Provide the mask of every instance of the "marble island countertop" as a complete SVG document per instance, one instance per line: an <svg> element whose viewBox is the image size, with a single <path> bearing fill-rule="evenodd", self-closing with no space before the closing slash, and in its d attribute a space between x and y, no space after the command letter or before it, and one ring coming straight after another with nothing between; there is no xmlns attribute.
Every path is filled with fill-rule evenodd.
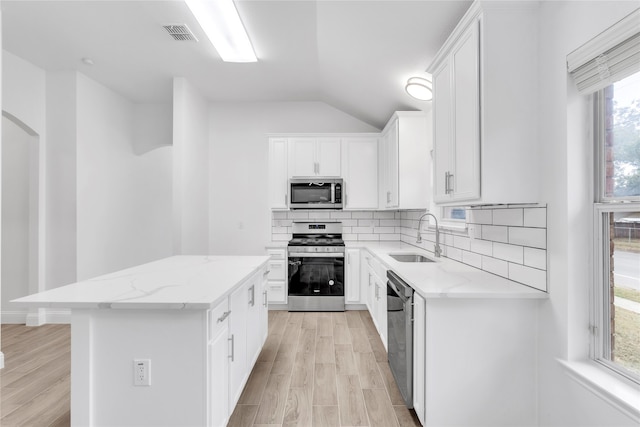
<svg viewBox="0 0 640 427"><path fill-rule="evenodd" d="M347 242L346 247L357 247L366 249L374 255L386 268L395 272L417 292L425 298L520 298L543 299L548 297L547 293L464 264L445 257L435 258L432 253L403 242ZM398 253L420 254L430 259L434 262L417 263L397 261L389 255Z"/></svg>
<svg viewBox="0 0 640 427"><path fill-rule="evenodd" d="M174 256L138 266L17 299L12 301L15 305L29 308L114 309L205 309L212 308L235 287L265 266L270 257L264 256Z"/></svg>

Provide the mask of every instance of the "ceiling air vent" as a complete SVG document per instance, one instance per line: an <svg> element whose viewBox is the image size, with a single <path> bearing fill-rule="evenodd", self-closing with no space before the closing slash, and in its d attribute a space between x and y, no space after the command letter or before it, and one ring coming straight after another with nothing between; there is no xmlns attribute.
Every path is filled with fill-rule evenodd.
<svg viewBox="0 0 640 427"><path fill-rule="evenodd" d="M186 24L168 24L163 26L167 31L175 40L180 41L199 41L187 26Z"/></svg>

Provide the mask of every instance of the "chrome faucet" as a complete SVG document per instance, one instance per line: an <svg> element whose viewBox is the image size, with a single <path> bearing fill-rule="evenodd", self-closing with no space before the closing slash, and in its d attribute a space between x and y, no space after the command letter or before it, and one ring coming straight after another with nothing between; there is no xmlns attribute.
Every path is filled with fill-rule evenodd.
<svg viewBox="0 0 640 427"><path fill-rule="evenodd" d="M427 212L420 217L419 221L417 238L416 243L422 243L421 228L422 219L426 216L430 216L434 218L435 224L435 233L434 256L436 257L440 257L442 253L442 250L440 246L439 239L439 229L437 220L436 216L431 213Z"/></svg>

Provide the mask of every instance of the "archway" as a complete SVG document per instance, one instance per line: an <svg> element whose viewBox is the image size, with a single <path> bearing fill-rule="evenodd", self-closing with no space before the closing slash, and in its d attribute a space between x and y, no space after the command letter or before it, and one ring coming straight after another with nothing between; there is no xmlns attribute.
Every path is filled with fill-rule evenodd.
<svg viewBox="0 0 640 427"><path fill-rule="evenodd" d="M18 310L9 303L10 300L40 291L42 278L41 197L41 151L39 135L28 126L11 114L3 111L2 118L2 216L2 248L0 254L2 260L1 281L2 289L0 294L2 313L1 323L25 323L29 325L40 325L40 310L33 310L28 313Z"/></svg>

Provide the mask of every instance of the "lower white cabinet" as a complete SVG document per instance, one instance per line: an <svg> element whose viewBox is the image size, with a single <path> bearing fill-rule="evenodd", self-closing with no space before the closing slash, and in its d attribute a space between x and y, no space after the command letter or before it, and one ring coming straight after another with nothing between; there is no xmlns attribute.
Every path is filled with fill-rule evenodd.
<svg viewBox="0 0 640 427"><path fill-rule="evenodd" d="M211 369L210 374L207 379L207 389L209 400L207 417L209 421L208 425L213 426L223 426L227 424L231 413L229 406L229 378L228 374L229 340L229 334L228 317L230 313L228 309L229 304L227 299L208 312L209 335L210 335L207 348L208 363Z"/></svg>
<svg viewBox="0 0 640 427"><path fill-rule="evenodd" d="M413 403L416 414L422 425L425 425L425 383L426 379L425 374L426 348L426 328L425 319L426 301L419 294L414 292L413 315L414 322L413 325Z"/></svg>
<svg viewBox="0 0 640 427"><path fill-rule="evenodd" d="M266 293L267 269L259 271L232 292L230 297L208 312L209 338L207 352L210 374L207 380L209 406L208 417L210 426L225 426L235 407L266 339L268 331L268 319Z"/></svg>
<svg viewBox="0 0 640 427"><path fill-rule="evenodd" d="M363 289L366 289L366 304L378 332L386 351L388 347L387 336L387 315L386 268L374 257L367 250L362 250L364 259L363 264Z"/></svg>
<svg viewBox="0 0 640 427"><path fill-rule="evenodd" d="M269 272L266 291L268 303L277 304L287 304L287 290L286 286L287 278L287 269L286 248L268 248L267 251L271 258L269 262Z"/></svg>
<svg viewBox="0 0 640 427"><path fill-rule="evenodd" d="M354 248L347 249L345 254L346 258L345 267L345 304L360 304L364 303L362 295L360 275L360 249Z"/></svg>

